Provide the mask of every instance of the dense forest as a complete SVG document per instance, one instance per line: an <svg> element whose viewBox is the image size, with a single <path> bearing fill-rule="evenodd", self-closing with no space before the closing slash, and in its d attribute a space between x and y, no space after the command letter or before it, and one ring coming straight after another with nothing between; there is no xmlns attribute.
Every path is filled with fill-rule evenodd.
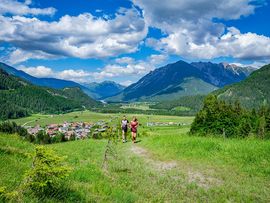
<svg viewBox="0 0 270 203"><path fill-rule="evenodd" d="M217 99L217 96L213 95L208 95L204 101L203 107L198 113L195 118L194 122L192 124L190 132L191 134L208 135L212 135L228 137L244 137L253 136L261 138L270 138L270 108L266 106L262 106L259 110L248 110L241 107L240 103L236 101L235 103L227 103L224 101Z"/></svg>
<svg viewBox="0 0 270 203"><path fill-rule="evenodd" d="M86 108L92 108L100 105L99 103L89 97L85 94L78 88L67 88L63 90L58 90L42 87L35 86L23 80L11 75L0 69L0 102L1 106L0 113L0 119L6 119L22 117L32 113L48 113L52 114L63 113L75 110L80 110Z"/></svg>

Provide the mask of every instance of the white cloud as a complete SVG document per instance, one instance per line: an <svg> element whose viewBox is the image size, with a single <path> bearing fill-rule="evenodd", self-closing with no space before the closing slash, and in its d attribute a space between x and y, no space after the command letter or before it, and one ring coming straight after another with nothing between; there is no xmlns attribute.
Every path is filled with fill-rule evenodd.
<svg viewBox="0 0 270 203"><path fill-rule="evenodd" d="M54 14L56 11L56 9L51 7L47 8L39 9L41 8L32 8L29 6L33 3L32 2L31 0L26 0L25 2L21 2L14 0L0 0L0 14L5 14L24 15L54 15Z"/></svg>
<svg viewBox="0 0 270 203"><path fill-rule="evenodd" d="M124 9L117 13L114 19L105 20L105 19L96 17L88 13L81 14L77 16L72 16L66 15L61 17L59 21L48 22L33 18L18 16L14 16L10 17L0 16L0 22L1 26L0 35L0 41L7 42L12 44L22 50L28 52L40 52L49 56L88 58L102 58L120 55L121 54L135 52L138 48L139 43L144 39L147 33L147 27L144 22L139 13L136 9L132 8L133 9ZM26 60L31 57L25 57Z"/></svg>
<svg viewBox="0 0 270 203"><path fill-rule="evenodd" d="M214 0L216 1L208 0L199 0L195 1L177 0L169 0L165 1L155 0L133 0L133 3L143 9L144 15L149 25L160 28L164 31L168 32L178 30L182 28L180 25L190 22L197 24L201 20L205 21L210 21L214 18L223 19L237 19L243 16L247 16L254 13L255 6L250 4L252 2L249 0Z"/></svg>
<svg viewBox="0 0 270 203"><path fill-rule="evenodd" d="M165 55L159 54L161 55L152 55L148 57L145 61L141 60L137 60L137 61L128 57L119 58L115 60L117 64L110 64L106 66L99 72L96 72L92 75L98 80L106 78L112 78L121 76L122 77L134 76L139 77L144 75L148 73L152 70L156 68L156 65L162 64L167 58L167 56Z"/></svg>
<svg viewBox="0 0 270 203"><path fill-rule="evenodd" d="M201 44L197 44L180 33L175 33L171 34L167 37L163 38L159 40L151 39L148 42L148 44L156 49L175 54L183 56L187 58L197 58L210 59L220 57L232 57L242 59L261 60L270 59L270 38L252 33L241 34L240 31L235 28L229 28L228 32L218 37L212 37L208 42Z"/></svg>
<svg viewBox="0 0 270 203"><path fill-rule="evenodd" d="M151 55L148 59L150 63L150 64L154 65L158 65L161 64L168 59L168 56L167 55L159 54L155 54Z"/></svg>
<svg viewBox="0 0 270 203"><path fill-rule="evenodd" d="M152 0L133 0L134 4L138 5L143 10L144 16L148 25L154 27L158 28L167 35L161 39L147 38L147 45L165 53L171 54L175 54L192 59L210 59L222 56L227 56L240 59L259 60L270 58L270 38L265 36L254 34L256 33L241 33L235 28L228 28L223 24L214 22L213 19L238 19L242 16L247 16L255 12L256 6L249 0L218 0L214 1L206 0L191 1L179 0L170 0L166 1Z"/></svg>
<svg viewBox="0 0 270 203"><path fill-rule="evenodd" d="M146 66L149 64L145 64L142 62L143 63L133 64L129 64L125 66L121 65L114 64L110 64L106 66L100 72L96 72L92 75L96 78L95 79L101 80L100 79L117 77L119 76L123 77L128 76L139 75L143 75L150 71L149 70L150 67Z"/></svg>
<svg viewBox="0 0 270 203"><path fill-rule="evenodd" d="M9 51L8 55L4 61L10 64L17 64L21 62L26 61L29 59L50 59L57 58L54 55L48 54L42 51L37 50L31 51L25 51L21 49L13 49Z"/></svg>
<svg viewBox="0 0 270 203"><path fill-rule="evenodd" d="M80 70L68 69L61 71L54 71L52 68L44 66L28 67L21 65L17 68L33 76L40 78L51 78L49 77L55 78L73 81L81 83L91 81L92 77L92 73L84 70Z"/></svg>
<svg viewBox="0 0 270 203"><path fill-rule="evenodd" d="M57 77L61 79L65 79L77 81L82 81L87 79L85 78L91 76L91 73L83 70L78 70L68 69L57 73Z"/></svg>
<svg viewBox="0 0 270 203"><path fill-rule="evenodd" d="M53 77L54 75L54 73L52 69L44 66L31 67L19 66L19 68L18 69L23 71L33 76L41 78L42 77Z"/></svg>
<svg viewBox="0 0 270 203"><path fill-rule="evenodd" d="M131 64L135 62L135 60L133 58L129 57L121 57L123 58L119 58L115 59L115 62L119 64Z"/></svg>
<svg viewBox="0 0 270 203"><path fill-rule="evenodd" d="M233 20L253 14L259 3L254 4L252 0L198 0L194 1L178 0L169 0L165 1L155 0L131 0L135 6L129 9L120 8L114 15L97 17L89 13L83 13L77 16L66 15L55 21L47 21L39 19L37 15L52 15L57 11L53 8L35 8L31 0L22 1L16 0L0 0L0 41L8 43L15 47L4 60L11 64L17 64L30 59L51 59L65 57L88 58L96 58L101 59L137 52L147 35L148 27L154 27L160 29L164 36L160 39L147 39L146 44L161 52L161 55L154 55L145 62L135 60L129 57L116 58L115 64L108 64L103 74L112 77L116 74L111 71L116 69L124 74L135 74L142 73L141 67L147 67L145 72L166 59L168 54L176 54L186 58L210 59L222 56L227 56L241 59L258 60L270 59L269 37L252 33L242 33L235 28L227 28L223 23L217 23L217 19ZM141 7L143 14L135 8ZM95 13L102 11L97 9Z"/></svg>

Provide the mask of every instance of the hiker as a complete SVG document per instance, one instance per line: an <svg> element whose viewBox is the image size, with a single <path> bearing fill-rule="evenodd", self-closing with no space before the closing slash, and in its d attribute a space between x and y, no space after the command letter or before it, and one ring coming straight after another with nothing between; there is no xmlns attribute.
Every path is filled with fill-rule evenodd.
<svg viewBox="0 0 270 203"><path fill-rule="evenodd" d="M124 144L126 141L126 136L128 129L128 125L129 121L127 120L126 116L123 116L123 118L121 122L122 134L122 140Z"/></svg>
<svg viewBox="0 0 270 203"><path fill-rule="evenodd" d="M137 128L139 124L137 118L134 116L130 124L131 132L132 136L132 140L134 144L136 141L137 132Z"/></svg>

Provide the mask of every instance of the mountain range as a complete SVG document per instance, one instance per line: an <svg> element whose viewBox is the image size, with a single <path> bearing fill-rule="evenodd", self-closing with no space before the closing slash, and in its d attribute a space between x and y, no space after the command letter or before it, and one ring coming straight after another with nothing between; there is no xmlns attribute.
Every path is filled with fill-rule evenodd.
<svg viewBox="0 0 270 203"><path fill-rule="evenodd" d="M137 82L125 88L125 87L114 82L109 81L105 81L101 83L94 83L81 84L71 81L52 78L36 78L20 70L14 68L3 63L0 63L0 68L11 74L27 81L35 85L57 89L69 88L76 87L81 89L84 93L97 100L104 100L112 102L131 101L164 101L177 99L181 97L196 95L206 95L225 86L239 82L243 80L255 70L253 67L244 67L226 63L196 62L190 63L180 60L180 61L155 69L143 77Z"/></svg>
<svg viewBox="0 0 270 203"><path fill-rule="evenodd" d="M143 77L137 82L124 89L121 93L112 97L105 99L108 101L147 101L151 100L153 101L172 100L183 96L198 95L204 95L230 84L238 82L246 78L249 74L255 70L253 67L241 67L233 64L221 63L217 64L209 62L199 62L189 63L181 60L179 61L156 69Z"/></svg>

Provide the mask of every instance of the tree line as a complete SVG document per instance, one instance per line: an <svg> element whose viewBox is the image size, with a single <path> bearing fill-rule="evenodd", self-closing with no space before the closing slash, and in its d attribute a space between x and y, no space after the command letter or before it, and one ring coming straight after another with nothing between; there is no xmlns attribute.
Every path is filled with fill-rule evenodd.
<svg viewBox="0 0 270 203"><path fill-rule="evenodd" d="M270 108L264 105L258 110L248 110L242 107L238 101L231 103L227 103L222 100L218 100L217 96L213 95L210 95L205 98L204 102L203 107L197 114L194 121L191 126L190 133L192 134L207 135L211 135L229 137L238 137L245 138L243 137L253 136L264 139L266 138L270 138Z"/></svg>

